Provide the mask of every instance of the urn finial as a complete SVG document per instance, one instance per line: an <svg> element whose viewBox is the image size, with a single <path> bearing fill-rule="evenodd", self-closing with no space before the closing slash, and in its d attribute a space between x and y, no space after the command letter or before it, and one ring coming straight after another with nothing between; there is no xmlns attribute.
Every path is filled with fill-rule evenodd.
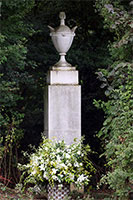
<svg viewBox="0 0 133 200"><path fill-rule="evenodd" d="M59 53L60 57L61 55L59 62L55 64L53 68L55 69L55 68L59 70L69 70L74 68L66 61L65 56L67 52L71 46L73 39L75 35L75 33L74 33L77 27L78 26L74 27L71 31L69 27L65 25L65 22L66 16L65 12L60 12L59 14L60 22L60 26L56 28L55 29L50 26L48 26L50 29L50 35L52 39L54 45L56 49Z"/></svg>
<svg viewBox="0 0 133 200"><path fill-rule="evenodd" d="M66 16L65 12L60 12L59 17L61 21L60 20L60 25L65 25L65 22Z"/></svg>

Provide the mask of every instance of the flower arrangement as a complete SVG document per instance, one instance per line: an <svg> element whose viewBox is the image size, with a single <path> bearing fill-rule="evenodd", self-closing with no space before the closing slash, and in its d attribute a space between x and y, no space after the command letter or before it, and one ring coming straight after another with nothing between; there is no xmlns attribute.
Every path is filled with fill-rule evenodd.
<svg viewBox="0 0 133 200"><path fill-rule="evenodd" d="M46 182L52 185L54 185L54 183L58 183L60 184L65 183L69 183L67 184L73 183L78 187L82 187L83 185L87 185L89 181L91 176L91 172L94 172L94 168L89 160L87 154L91 151L89 146L84 146L80 140L80 142L74 141L72 145L67 145L64 141L60 141L50 140L43 137L43 141L35 152L30 155L30 161L27 165L23 165L23 170L25 169L28 174L28 175L25 180L25 183L30 182L35 182L33 183L42 182ZM89 167L89 171L85 169Z"/></svg>

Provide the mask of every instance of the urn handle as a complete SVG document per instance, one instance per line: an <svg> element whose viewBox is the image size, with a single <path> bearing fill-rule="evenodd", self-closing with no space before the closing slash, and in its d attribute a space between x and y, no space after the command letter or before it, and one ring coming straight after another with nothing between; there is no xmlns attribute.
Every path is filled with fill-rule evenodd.
<svg viewBox="0 0 133 200"><path fill-rule="evenodd" d="M48 27L52 33L53 31L54 33L55 29L48 25Z"/></svg>
<svg viewBox="0 0 133 200"><path fill-rule="evenodd" d="M72 28L71 31L74 33L77 28L77 26L76 26Z"/></svg>

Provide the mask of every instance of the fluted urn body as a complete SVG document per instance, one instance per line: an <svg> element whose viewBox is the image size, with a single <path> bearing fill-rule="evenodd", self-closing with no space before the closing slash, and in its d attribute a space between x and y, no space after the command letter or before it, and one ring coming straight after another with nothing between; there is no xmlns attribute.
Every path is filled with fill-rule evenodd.
<svg viewBox="0 0 133 200"><path fill-rule="evenodd" d="M72 29L72 30L67 26L65 24L65 20L66 16L64 12L60 12L60 15L59 15L61 22L60 21L60 26L56 28L55 29L49 26L47 27L49 27L51 32L50 35L52 39L54 45L56 49L59 53L60 57L61 55L59 62L55 64L55 67L61 68L63 69L67 67L67 68L71 67L71 64L70 64L66 61L65 56L67 52L71 46L71 45L73 41L73 39L75 35L75 33L74 33L77 27L77 26Z"/></svg>

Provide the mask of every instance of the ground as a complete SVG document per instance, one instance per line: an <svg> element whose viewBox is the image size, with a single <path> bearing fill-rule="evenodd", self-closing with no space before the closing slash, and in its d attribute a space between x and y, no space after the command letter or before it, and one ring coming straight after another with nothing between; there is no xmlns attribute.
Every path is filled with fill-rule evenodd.
<svg viewBox="0 0 133 200"><path fill-rule="evenodd" d="M0 200L32 200L32 198L27 196L30 196L28 195L27 195L19 193L13 189L7 188L5 190L3 186L1 189L0 187Z"/></svg>
<svg viewBox="0 0 133 200"><path fill-rule="evenodd" d="M0 200L40 200L38 199L43 200L47 200L45 196L39 196L37 195L33 197L33 195L29 194L31 193L23 194L20 192L14 189L6 188L8 187L4 188L6 187L1 187L0 190ZM110 195L110 191L92 191L92 195L94 198L94 200L102 200L106 197L109 197Z"/></svg>

